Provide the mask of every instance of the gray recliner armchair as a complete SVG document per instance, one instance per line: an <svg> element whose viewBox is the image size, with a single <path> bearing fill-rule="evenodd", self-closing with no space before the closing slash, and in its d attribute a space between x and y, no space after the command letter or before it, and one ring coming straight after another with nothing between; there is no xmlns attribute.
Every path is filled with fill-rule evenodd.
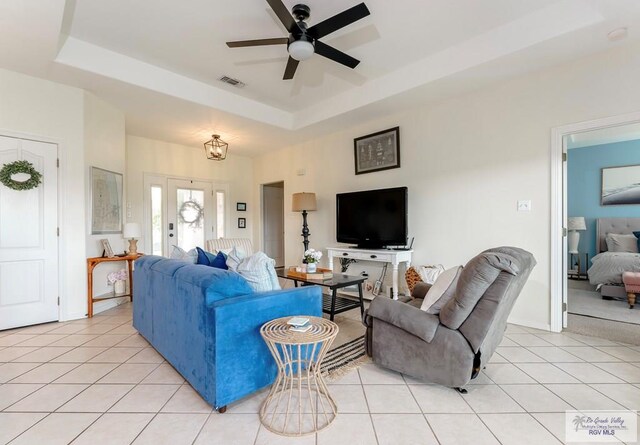
<svg viewBox="0 0 640 445"><path fill-rule="evenodd" d="M468 262L458 278L454 297L444 305L437 316L420 310L421 298L408 303L379 297L374 299L364 316L366 328L365 345L367 354L373 358L374 363L416 378L454 388L464 392L463 387L475 378L490 358L503 338L509 313L536 263L532 253L514 247L499 247L483 252Z"/></svg>

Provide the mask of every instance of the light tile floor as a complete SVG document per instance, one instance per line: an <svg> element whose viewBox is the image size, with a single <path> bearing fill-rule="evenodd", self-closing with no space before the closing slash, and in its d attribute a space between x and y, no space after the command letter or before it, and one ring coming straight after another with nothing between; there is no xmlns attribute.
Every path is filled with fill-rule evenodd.
<svg viewBox="0 0 640 445"><path fill-rule="evenodd" d="M0 332L0 444L199 444L248 445L271 444L349 445L474 444L558 444L564 440L564 411L568 409L590 410L623 409L640 410L640 347L568 333L556 334L510 325L502 343L483 374L468 386L468 394L462 395L451 389L429 384L368 364L329 384L340 414L330 427L316 435L295 439L274 435L261 426L257 414L266 390L229 406L226 414L216 413L131 326L131 307L128 303L90 319L48 324ZM338 343L345 341L362 331L357 310L337 318L342 330Z"/></svg>

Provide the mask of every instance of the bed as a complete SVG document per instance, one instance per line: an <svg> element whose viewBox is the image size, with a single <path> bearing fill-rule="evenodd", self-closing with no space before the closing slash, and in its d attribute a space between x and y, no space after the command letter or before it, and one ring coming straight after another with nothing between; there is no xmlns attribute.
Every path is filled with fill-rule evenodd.
<svg viewBox="0 0 640 445"><path fill-rule="evenodd" d="M588 271L590 283L597 286L603 298L627 298L622 279L622 272L627 271L633 271L640 272L640 254L634 253L611 252L607 251L606 235L610 233L621 234L631 234L635 231L640 231L640 218L599 218L597 222L597 231L596 254L591 260L592 264Z"/></svg>

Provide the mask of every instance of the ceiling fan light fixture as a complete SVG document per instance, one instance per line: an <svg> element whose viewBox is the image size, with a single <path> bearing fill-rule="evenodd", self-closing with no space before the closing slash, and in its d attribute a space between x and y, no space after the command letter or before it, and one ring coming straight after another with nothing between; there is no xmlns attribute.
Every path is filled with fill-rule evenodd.
<svg viewBox="0 0 640 445"><path fill-rule="evenodd" d="M313 43L303 40L297 40L289 44L288 51L292 58L299 61L303 61L308 59L314 54L315 50Z"/></svg>
<svg viewBox="0 0 640 445"><path fill-rule="evenodd" d="M212 139L204 143L205 152L208 159L210 160L221 161L225 159L227 154L228 147L228 143L221 140L219 135L215 134L212 135Z"/></svg>

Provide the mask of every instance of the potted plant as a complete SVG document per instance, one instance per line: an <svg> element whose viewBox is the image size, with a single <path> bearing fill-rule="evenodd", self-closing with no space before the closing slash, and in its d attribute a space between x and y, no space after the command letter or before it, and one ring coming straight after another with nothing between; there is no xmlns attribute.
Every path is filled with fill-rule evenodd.
<svg viewBox="0 0 640 445"><path fill-rule="evenodd" d="M322 252L318 251L314 249L309 249L304 252L304 261L307 265L307 273L315 273L317 270L317 264L322 257Z"/></svg>
<svg viewBox="0 0 640 445"><path fill-rule="evenodd" d="M126 281L128 277L127 272L124 268L116 272L112 272L107 275L107 279L108 283L114 286L114 295L124 294L126 291Z"/></svg>

